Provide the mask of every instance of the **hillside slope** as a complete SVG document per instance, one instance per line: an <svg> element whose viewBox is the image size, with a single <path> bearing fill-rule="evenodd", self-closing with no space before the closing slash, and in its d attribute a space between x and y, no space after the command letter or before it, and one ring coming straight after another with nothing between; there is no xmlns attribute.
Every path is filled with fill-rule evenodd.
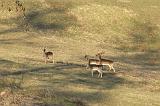
<svg viewBox="0 0 160 106"><path fill-rule="evenodd" d="M45 105L80 106L128 106L128 104L131 106L156 106L160 105L159 99L160 99L160 50L160 1L158 0L86 0L19 0L21 5L19 7L14 0L1 0L0 13L1 13L0 20L0 73L1 77L0 88L0 104L6 106L14 105L41 106ZM83 58L86 54L94 57L96 53L103 51L106 53L102 57L116 61L115 65L116 73L106 72L101 80L97 78L97 74L92 78L89 70L85 70L84 65L88 62ZM56 63L53 65L52 63L44 64L43 55L43 48L46 47L48 51L53 51Z"/></svg>

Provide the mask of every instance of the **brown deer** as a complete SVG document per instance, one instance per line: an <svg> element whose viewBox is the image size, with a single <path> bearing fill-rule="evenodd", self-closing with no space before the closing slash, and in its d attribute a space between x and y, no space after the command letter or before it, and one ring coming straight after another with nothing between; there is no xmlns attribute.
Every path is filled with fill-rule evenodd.
<svg viewBox="0 0 160 106"><path fill-rule="evenodd" d="M97 59L89 58L89 55L85 55L85 59L88 60L88 63L86 68L89 68L89 65L100 65L100 61Z"/></svg>
<svg viewBox="0 0 160 106"><path fill-rule="evenodd" d="M110 72L113 68L114 73L115 71L115 70L113 66L114 62L114 61L106 59L104 59L100 56L105 53L103 52L99 53L95 55L98 56L99 60L99 64L103 66L109 66L109 70Z"/></svg>
<svg viewBox="0 0 160 106"><path fill-rule="evenodd" d="M48 51L47 53L45 48L44 47L43 52L45 60L45 63L47 63L47 59L49 59L49 57L52 57L52 60L54 64L53 52Z"/></svg>

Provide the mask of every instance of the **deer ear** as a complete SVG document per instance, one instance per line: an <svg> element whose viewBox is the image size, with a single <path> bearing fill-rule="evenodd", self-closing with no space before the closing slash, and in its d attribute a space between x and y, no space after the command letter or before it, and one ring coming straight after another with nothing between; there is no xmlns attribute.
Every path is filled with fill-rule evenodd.
<svg viewBox="0 0 160 106"><path fill-rule="evenodd" d="M89 56L87 55L83 56L86 58Z"/></svg>

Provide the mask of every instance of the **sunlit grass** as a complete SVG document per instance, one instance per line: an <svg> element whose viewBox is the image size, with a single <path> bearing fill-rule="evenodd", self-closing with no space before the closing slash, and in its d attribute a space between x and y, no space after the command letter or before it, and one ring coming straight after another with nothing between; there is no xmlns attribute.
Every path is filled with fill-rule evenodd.
<svg viewBox="0 0 160 106"><path fill-rule="evenodd" d="M25 17L20 13L15 11L15 6L13 1L9 0L8 1L2 0L5 4L3 8L0 6L0 29L0 73L1 77L0 88L0 93L2 100L0 103L1 106L12 105L51 105L55 104L65 106L146 106L158 106L160 97L159 66L160 62L159 47L160 33L159 4L159 0L94 0L45 0L23 0L22 2L26 8ZM102 79L97 78L97 73L95 73L93 78L90 71L85 69L84 65L88 62L84 58L85 53L94 57L96 53L101 51L105 51L104 58L107 58L116 61L115 65L116 73L108 72L105 73ZM55 64L49 63L44 65L43 48L47 46L47 51L53 51L56 63ZM7 11L9 6L13 8L12 12Z"/></svg>

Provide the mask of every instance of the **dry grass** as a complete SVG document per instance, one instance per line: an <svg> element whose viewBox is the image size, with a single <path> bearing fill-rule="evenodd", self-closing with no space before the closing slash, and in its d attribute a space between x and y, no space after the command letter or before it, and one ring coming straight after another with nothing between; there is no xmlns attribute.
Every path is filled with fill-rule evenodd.
<svg viewBox="0 0 160 106"><path fill-rule="evenodd" d="M23 3L26 8L26 17L24 18L22 14L18 13L14 10L10 12L8 10L8 5L6 5L0 9L1 16L0 17L0 71L0 106L16 106L20 105L35 106L53 105L58 106L134 106L158 106L160 97L160 75L159 71L160 67L159 42L160 37L159 24L158 14L159 10L158 0L138 1L140 0L113 0L88 0L84 1L78 0L64 0L60 1L54 0L24 0ZM106 72L101 80L96 75L92 78L89 70L85 70L84 66L87 62L85 61L84 56L86 54L93 56L100 51L106 51L103 57L116 61L115 68L117 73ZM43 46L46 46L48 51L54 51L56 64L49 63L44 65L44 63L42 52ZM7 0L6 4L10 2L9 6L15 8L14 2ZM144 2L144 5L138 6Z"/></svg>

